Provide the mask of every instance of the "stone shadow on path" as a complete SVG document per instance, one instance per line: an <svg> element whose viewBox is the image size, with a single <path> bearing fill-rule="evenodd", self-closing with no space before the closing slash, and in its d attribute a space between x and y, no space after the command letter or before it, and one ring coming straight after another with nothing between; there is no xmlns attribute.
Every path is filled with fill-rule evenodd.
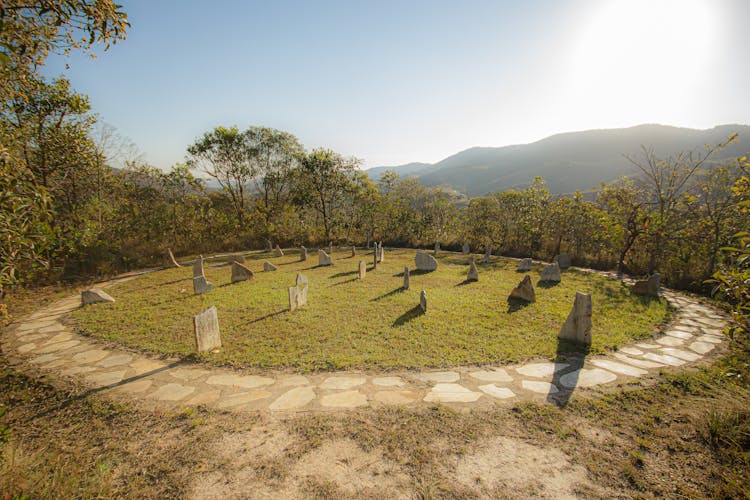
<svg viewBox="0 0 750 500"><path fill-rule="evenodd" d="M586 357L590 351L590 346L585 346L558 339L557 353L554 361L555 367L551 382L552 386L546 398L548 402L556 405L563 409L568 403L577 386L578 379L578 375L584 366ZM562 386L561 380L562 376L566 376L566 382L569 387Z"/></svg>

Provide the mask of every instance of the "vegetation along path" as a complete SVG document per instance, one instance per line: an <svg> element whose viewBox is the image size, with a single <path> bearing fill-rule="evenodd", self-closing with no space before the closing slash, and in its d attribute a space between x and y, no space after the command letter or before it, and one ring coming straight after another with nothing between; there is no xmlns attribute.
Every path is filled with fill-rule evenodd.
<svg viewBox="0 0 750 500"><path fill-rule="evenodd" d="M333 411L370 406L447 403L456 406L491 405L522 400L547 400L556 404L565 404L573 391L658 374L661 369L696 364L719 348L725 339L722 331L728 320L721 312L697 299L664 289L662 294L675 310L671 323L659 334L650 339L622 346L616 351L594 356L561 354L554 360L502 366L460 367L439 371L353 371L304 374L265 370L248 373L190 363L175 358L159 360L78 334L61 320L81 305L77 294L61 300L9 326L2 337L2 349L18 367L34 376L47 375L53 380L64 383L82 383L93 392L102 392L113 398L135 398L155 407L205 405L211 408L241 411L300 412ZM98 285L103 288L138 278L143 273L123 276Z"/></svg>

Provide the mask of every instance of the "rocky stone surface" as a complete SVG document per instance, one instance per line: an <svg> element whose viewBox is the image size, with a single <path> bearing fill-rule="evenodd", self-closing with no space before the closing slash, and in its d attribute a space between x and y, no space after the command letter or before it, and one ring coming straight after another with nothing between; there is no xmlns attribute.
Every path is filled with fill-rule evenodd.
<svg viewBox="0 0 750 500"><path fill-rule="evenodd" d="M267 261L265 261L263 265L264 272L265 271L275 271L279 268L277 266Z"/></svg>
<svg viewBox="0 0 750 500"><path fill-rule="evenodd" d="M276 257L280 257L284 256L284 252L283 251L277 243L275 250L275 255Z"/></svg>
<svg viewBox="0 0 750 500"><path fill-rule="evenodd" d="M559 265L555 261L553 264L547 265L542 269L540 277L540 282L549 282L547 283L558 282L558 284L561 280L561 274Z"/></svg>
<svg viewBox="0 0 750 500"><path fill-rule="evenodd" d="M422 290L420 294L420 307L423 313L427 313L427 298L426 291Z"/></svg>
<svg viewBox="0 0 750 500"><path fill-rule="evenodd" d="M422 251L417 251L415 258L415 261L417 270L426 271L432 271L436 270L438 266L438 262L435 258Z"/></svg>
<svg viewBox="0 0 750 500"><path fill-rule="evenodd" d="M515 299L519 299L529 303L533 303L536 301L535 292L530 276L526 275L521 281L511 292L507 300Z"/></svg>
<svg viewBox="0 0 750 500"><path fill-rule="evenodd" d="M647 280L642 280L636 281L633 287L633 292L637 294L658 297L658 294L660 286L660 273L655 273Z"/></svg>
<svg viewBox="0 0 750 500"><path fill-rule="evenodd" d="M306 247L302 246L301 248L300 257L300 261L303 262L307 260L308 256Z"/></svg>
<svg viewBox="0 0 750 500"><path fill-rule="evenodd" d="M531 270L532 268L532 259L530 258L523 258L519 263L517 268L517 272L527 272Z"/></svg>
<svg viewBox="0 0 750 500"><path fill-rule="evenodd" d="M98 289L89 289L81 292L81 304L85 305L97 303L111 302L115 302L115 299L108 294L102 290Z"/></svg>
<svg viewBox="0 0 750 500"><path fill-rule="evenodd" d="M470 252L470 247L468 243L464 243L462 247L462 253L465 254L469 254Z"/></svg>
<svg viewBox="0 0 750 500"><path fill-rule="evenodd" d="M402 288L407 291L410 287L410 271L408 266L405 266L404 269L403 284Z"/></svg>
<svg viewBox="0 0 750 500"><path fill-rule="evenodd" d="M202 256L200 256L194 261L192 269L193 273L193 278L204 276L203 261L204 260Z"/></svg>
<svg viewBox="0 0 750 500"><path fill-rule="evenodd" d="M571 265L571 258L569 254L567 253L562 253L558 255L557 254L556 259L555 259L561 269L566 269L570 267Z"/></svg>
<svg viewBox="0 0 750 500"><path fill-rule="evenodd" d="M211 306L199 314L193 317L195 339L197 352L200 353L212 351L221 347L221 340L218 321L218 314L215 306Z"/></svg>
<svg viewBox="0 0 750 500"><path fill-rule="evenodd" d="M574 304L569 314L558 335L559 339L570 341L585 345L591 345L592 307L591 295L580 292L576 292Z"/></svg>
<svg viewBox="0 0 750 500"><path fill-rule="evenodd" d="M231 269L231 282L234 283L247 280L254 278L254 274L252 270L237 262L232 262Z"/></svg>
<svg viewBox="0 0 750 500"><path fill-rule="evenodd" d="M193 282L194 294L198 295L210 292L212 289L212 283L208 282L205 276L199 276L193 278Z"/></svg>
<svg viewBox="0 0 750 500"><path fill-rule="evenodd" d="M491 243L487 245L486 251L482 260L482 263L489 263L491 254L492 252L492 245Z"/></svg>
<svg viewBox="0 0 750 500"><path fill-rule="evenodd" d="M358 278L361 280L365 279L366 275L366 265L365 261L361 260L360 260L358 264Z"/></svg>
<svg viewBox="0 0 750 500"><path fill-rule="evenodd" d="M318 265L321 266L328 266L332 265L332 260L330 256L324 250L320 249L318 251Z"/></svg>
<svg viewBox="0 0 750 500"><path fill-rule="evenodd" d="M467 275L466 281L469 282L475 282L479 281L478 272L476 265L473 259L471 259L469 265L469 269Z"/></svg>

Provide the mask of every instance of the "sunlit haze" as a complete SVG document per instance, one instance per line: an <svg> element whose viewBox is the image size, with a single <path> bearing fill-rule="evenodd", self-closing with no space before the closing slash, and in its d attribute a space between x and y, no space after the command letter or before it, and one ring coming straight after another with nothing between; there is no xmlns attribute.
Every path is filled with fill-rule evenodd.
<svg viewBox="0 0 750 500"><path fill-rule="evenodd" d="M132 26L125 41L93 60L84 56L53 57L45 71L48 76L67 74L76 90L88 94L99 116L137 144L148 162L163 169L184 160L186 147L206 131L218 125L268 126L294 133L307 148L325 147L363 159L365 167L436 161L466 148L531 142L558 132L654 123L696 128L750 121L750 34L745 24L750 17L750 2L729 0L601 0L489 2L474 1L292 2L143 1L124 1Z"/></svg>

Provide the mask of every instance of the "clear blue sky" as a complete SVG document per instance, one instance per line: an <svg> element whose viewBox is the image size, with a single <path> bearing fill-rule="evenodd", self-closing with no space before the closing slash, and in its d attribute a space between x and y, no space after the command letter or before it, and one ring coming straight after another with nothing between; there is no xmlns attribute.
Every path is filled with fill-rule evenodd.
<svg viewBox="0 0 750 500"><path fill-rule="evenodd" d="M531 142L558 132L654 123L700 128L726 123L750 123L750 29L750 0L669 0L367 1L239 1L136 0L123 2L132 26L126 39L95 59L79 56L51 58L45 71L48 76L68 75L76 90L88 94L99 117L136 143L148 162L163 169L184 160L186 147L214 126L269 126L294 133L307 148L326 147L364 160L365 167L400 164L414 161L433 162L471 146L495 146Z"/></svg>

